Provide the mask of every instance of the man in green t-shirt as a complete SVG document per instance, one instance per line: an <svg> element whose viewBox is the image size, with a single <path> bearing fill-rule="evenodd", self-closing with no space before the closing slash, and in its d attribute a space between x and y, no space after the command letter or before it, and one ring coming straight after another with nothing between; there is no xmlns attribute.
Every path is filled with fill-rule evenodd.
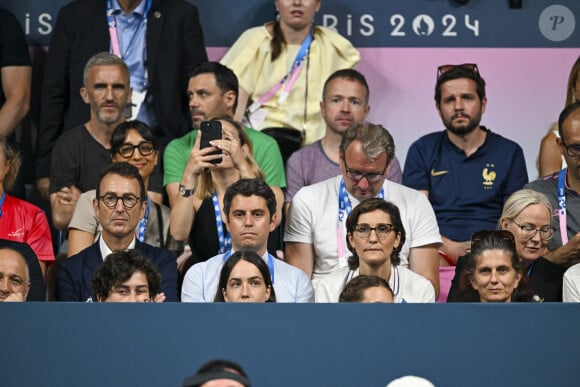
<svg viewBox="0 0 580 387"><path fill-rule="evenodd" d="M233 117L237 106L238 92L238 80L233 71L217 62L206 62L195 68L190 75L188 84L189 106L193 129L190 133L169 143L164 154L164 181L170 204L171 205L180 193L180 183L194 145L201 122L213 117L226 115ZM254 158L266 177L266 181L275 191L277 200L283 200L283 194L282 190L286 185L284 169L282 158L278 145L272 137L250 128L244 128L253 144ZM189 187L182 187L185 191Z"/></svg>

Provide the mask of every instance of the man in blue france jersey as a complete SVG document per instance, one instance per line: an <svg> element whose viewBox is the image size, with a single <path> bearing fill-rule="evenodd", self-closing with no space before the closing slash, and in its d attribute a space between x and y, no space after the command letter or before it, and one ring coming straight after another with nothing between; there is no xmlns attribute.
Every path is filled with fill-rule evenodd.
<svg viewBox="0 0 580 387"><path fill-rule="evenodd" d="M482 229L495 229L505 201L510 195L527 183L528 179L524 156L520 146L480 125L481 118L486 109L485 81L481 76L476 64L444 65L439 67L435 91L436 106L446 130L427 134L412 144L408 152L403 175L403 185L425 192L434 209L443 241L439 254L451 265L455 265L458 257L466 253L472 233Z"/></svg>

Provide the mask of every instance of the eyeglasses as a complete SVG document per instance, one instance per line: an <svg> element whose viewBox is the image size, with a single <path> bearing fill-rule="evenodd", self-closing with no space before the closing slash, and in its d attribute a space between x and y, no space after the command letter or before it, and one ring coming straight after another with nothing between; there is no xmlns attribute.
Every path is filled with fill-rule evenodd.
<svg viewBox="0 0 580 387"><path fill-rule="evenodd" d="M150 141L141 141L138 145L134 145L129 143L125 143L120 146L117 150L118 154L125 158L129 158L133 156L135 149L138 149L140 154L143 156L147 156L153 153L155 149L154 144Z"/></svg>
<svg viewBox="0 0 580 387"><path fill-rule="evenodd" d="M388 165L388 161L381 173L373 172L367 173L357 170L353 170L348 167L345 158L344 163L346 172L346 176L350 179L356 182L360 181L365 177L369 183L375 183L381 181L384 177L385 172Z"/></svg>
<svg viewBox="0 0 580 387"><path fill-rule="evenodd" d="M367 224L360 224L355 227L354 231L360 238L364 239L368 238L373 230L374 230L376 234L379 239L385 239L390 232L396 230L392 224L379 224L375 227L371 227Z"/></svg>
<svg viewBox="0 0 580 387"><path fill-rule="evenodd" d="M562 138L561 140L561 146L565 149L568 156L571 157L580 157L580 144L566 144L564 140Z"/></svg>
<svg viewBox="0 0 580 387"><path fill-rule="evenodd" d="M534 237L539 231L541 240L549 240L553 237L555 233L555 229L551 226L547 226L540 228L536 229L536 228L530 225L521 225L517 223L513 220L510 221L519 227L522 235L523 236L530 239Z"/></svg>
<svg viewBox="0 0 580 387"><path fill-rule="evenodd" d="M462 69L473 72L475 75L479 76L479 72L478 69L477 64L473 63L465 63L463 64L456 65L448 64L439 66L437 72L437 79L438 79L444 74L448 72L452 71L456 69Z"/></svg>
<svg viewBox="0 0 580 387"><path fill-rule="evenodd" d="M106 194L99 197L99 199L103 202L105 206L112 209L117 207L118 200L121 200L125 209L131 209L136 206L141 199L135 196L130 194L122 196L118 196L110 194Z"/></svg>

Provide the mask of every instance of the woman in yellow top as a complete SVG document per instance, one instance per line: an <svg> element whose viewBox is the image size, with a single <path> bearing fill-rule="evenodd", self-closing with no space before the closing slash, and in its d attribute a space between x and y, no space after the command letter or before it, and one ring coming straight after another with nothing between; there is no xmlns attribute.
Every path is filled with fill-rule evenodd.
<svg viewBox="0 0 580 387"><path fill-rule="evenodd" d="M271 127L281 127L299 129L305 136L305 144L311 143L323 137L325 129L325 124L320 114L319 103L325 81L335 70L354 67L360 61L360 54L349 41L331 29L314 25L313 20L316 13L320 8L321 0L274 0L278 16L276 21L246 30L234 44L220 62L229 67L236 73L240 84L238 109L236 111L236 119L240 120L245 116L247 125L259 130Z"/></svg>

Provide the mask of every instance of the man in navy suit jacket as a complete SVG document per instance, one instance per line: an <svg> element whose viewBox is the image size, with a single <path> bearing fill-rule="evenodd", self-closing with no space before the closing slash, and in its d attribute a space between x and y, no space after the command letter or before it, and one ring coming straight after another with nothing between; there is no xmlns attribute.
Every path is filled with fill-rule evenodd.
<svg viewBox="0 0 580 387"><path fill-rule="evenodd" d="M135 249L148 259L157 267L161 274L161 285L160 289L165 295L167 301L178 301L177 290L177 267L175 258L172 253L166 250L148 245L139 241L144 237L147 224L148 210L149 205L143 181L137 168L126 163L113 163L101 175L93 204L96 216L102 227L102 235L96 243L70 258L59 261L57 268L56 289L56 296L58 301L92 301L94 295L92 287L92 279L96 270L107 256L113 252ZM139 235L135 235L135 227L139 224Z"/></svg>

